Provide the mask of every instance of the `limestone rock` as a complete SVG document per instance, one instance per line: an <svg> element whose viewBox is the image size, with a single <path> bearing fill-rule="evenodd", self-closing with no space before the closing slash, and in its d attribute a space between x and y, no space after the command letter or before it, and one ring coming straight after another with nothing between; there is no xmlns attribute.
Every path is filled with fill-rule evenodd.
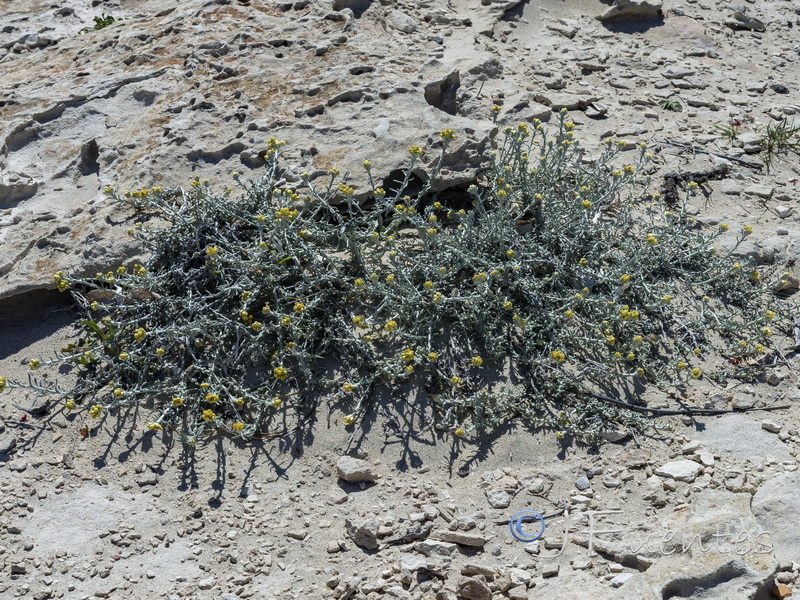
<svg viewBox="0 0 800 600"><path fill-rule="evenodd" d="M364 460L349 456L342 456L337 463L337 473L339 477L350 483L367 482L374 482L379 476L368 462Z"/></svg>
<svg viewBox="0 0 800 600"><path fill-rule="evenodd" d="M655 474L664 477L679 481L692 482L702 469L702 466L695 462L690 460L679 460L664 464L655 470Z"/></svg>
<svg viewBox="0 0 800 600"><path fill-rule="evenodd" d="M376 516L367 516L360 519L346 519L345 526L348 536L358 545L369 550L373 550L378 548L378 543L377 536L380 525Z"/></svg>
<svg viewBox="0 0 800 600"><path fill-rule="evenodd" d="M789 523L796 523L800 516L800 496L796 493L800 484L800 472L792 472L776 476L760 486L752 499L752 511L761 528L769 532L769 540L775 549L777 559L794 559L800 554L800 541L794 528L785 526Z"/></svg>
<svg viewBox="0 0 800 600"><path fill-rule="evenodd" d="M491 600L492 593L489 587L482 578L472 577L461 577L456 584L456 592L459 596L468 600Z"/></svg>
<svg viewBox="0 0 800 600"><path fill-rule="evenodd" d="M497 509L507 508L509 506L511 498L508 492L502 489L493 489L486 492L487 499L491 507Z"/></svg>
<svg viewBox="0 0 800 600"><path fill-rule="evenodd" d="M766 30L764 22L754 17L748 15L741 11L737 10L729 17L725 19L724 24L729 27L736 30L746 30L762 32Z"/></svg>
<svg viewBox="0 0 800 600"><path fill-rule="evenodd" d="M470 533L462 531L439 530L430 536L444 542L450 542L464 546L475 547L481 547L485 545L488 540L483 534L477 533Z"/></svg>
<svg viewBox="0 0 800 600"><path fill-rule="evenodd" d="M415 20L406 13L396 9L394 9L389 12L387 19L390 24L396 29L404 33L409 34L417 30L419 26Z"/></svg>
<svg viewBox="0 0 800 600"><path fill-rule="evenodd" d="M604 23L613 23L623 21L631 21L657 19L662 18L662 4L661 0L614 0L614 4L605 12L596 18Z"/></svg>

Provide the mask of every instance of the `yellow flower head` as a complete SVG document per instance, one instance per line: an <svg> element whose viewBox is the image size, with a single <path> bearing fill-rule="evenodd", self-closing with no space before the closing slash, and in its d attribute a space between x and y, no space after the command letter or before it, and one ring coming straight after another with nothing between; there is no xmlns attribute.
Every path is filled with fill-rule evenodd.
<svg viewBox="0 0 800 600"><path fill-rule="evenodd" d="M414 360L415 358L415 351L412 349L407 349L402 352L401 356L404 361L410 362Z"/></svg>
<svg viewBox="0 0 800 600"><path fill-rule="evenodd" d="M232 424L232 428L236 433L240 432L245 428L245 424L242 422L235 422Z"/></svg>
<svg viewBox="0 0 800 600"><path fill-rule="evenodd" d="M347 415L343 417L343 422L345 426L349 426L353 424L355 421L355 417L352 415Z"/></svg>
<svg viewBox="0 0 800 600"><path fill-rule="evenodd" d="M117 399L118 399L122 398L125 394L124 390L120 388L115 388L113 391L113 396Z"/></svg>
<svg viewBox="0 0 800 600"><path fill-rule="evenodd" d="M40 364L40 360L38 359L30 359L29 362L29 367L31 371L36 370L39 368Z"/></svg>
<svg viewBox="0 0 800 600"><path fill-rule="evenodd" d="M744 235L748 235L752 234L753 230L752 226L748 225L744 225L742 229Z"/></svg>
<svg viewBox="0 0 800 600"><path fill-rule="evenodd" d="M273 374L275 378L281 381L284 381L288 375L288 371L282 366L280 366L273 369Z"/></svg>
<svg viewBox="0 0 800 600"><path fill-rule="evenodd" d="M74 409L76 405L74 401L72 399L68 399L65 403L64 407L68 410L72 410Z"/></svg>
<svg viewBox="0 0 800 600"><path fill-rule="evenodd" d="M161 431L163 428L161 424L155 422L151 422L147 424L147 426L148 430L159 431Z"/></svg>
<svg viewBox="0 0 800 600"><path fill-rule="evenodd" d="M299 314L303 312L304 312L305 308L304 304L300 302L296 302L294 305L293 309L295 313Z"/></svg>
<svg viewBox="0 0 800 600"><path fill-rule="evenodd" d="M474 356L471 358L471 362L472 366L478 367L482 366L483 362L483 360L481 356Z"/></svg>
<svg viewBox="0 0 800 600"><path fill-rule="evenodd" d="M96 404L91 407L88 412L89 416L94 419L99 418L105 408L101 405Z"/></svg>
<svg viewBox="0 0 800 600"><path fill-rule="evenodd" d="M506 251L506 255L508 259L510 259L514 258L515 254L516 254L514 250L512 249L510 249Z"/></svg>
<svg viewBox="0 0 800 600"><path fill-rule="evenodd" d="M210 246L206 248L205 252L207 256L212 257L218 254L219 250L217 246Z"/></svg>
<svg viewBox="0 0 800 600"><path fill-rule="evenodd" d="M384 330L388 332L395 331L397 328L397 322L391 319L386 322L384 326Z"/></svg>
<svg viewBox="0 0 800 600"><path fill-rule="evenodd" d="M722 232L727 232L729 229L729 227L727 223L721 223L719 226L719 230Z"/></svg>
<svg viewBox="0 0 800 600"><path fill-rule="evenodd" d="M442 293L438 291L434 293L433 298L433 302L437 304L441 303L445 298L444 294L442 294Z"/></svg>
<svg viewBox="0 0 800 600"><path fill-rule="evenodd" d="M409 148L409 154L413 157L421 157L424 152L424 151L420 146L414 145Z"/></svg>
<svg viewBox="0 0 800 600"><path fill-rule="evenodd" d="M700 378L702 374L702 372L700 368L694 367L691 371L691 377L696 380Z"/></svg>
<svg viewBox="0 0 800 600"><path fill-rule="evenodd" d="M360 278L356 278L358 279L355 279L354 284L355 287L360 289L361 288L365 285L365 283L364 279Z"/></svg>
<svg viewBox="0 0 800 600"><path fill-rule="evenodd" d="M453 376L450 380L452 385L457 386L459 386L462 382L461 378L460 378L457 376Z"/></svg>
<svg viewBox="0 0 800 600"><path fill-rule="evenodd" d="M427 354L429 361L434 362L436 362L438 357L437 353L435 352L431 352Z"/></svg>
<svg viewBox="0 0 800 600"><path fill-rule="evenodd" d="M463 428L459 427L454 430L454 434L459 437L463 437L465 435L465 431Z"/></svg>
<svg viewBox="0 0 800 600"><path fill-rule="evenodd" d="M204 421L209 422L213 422L216 418L217 415L210 409L207 409L202 412L202 417Z"/></svg>
<svg viewBox="0 0 800 600"><path fill-rule="evenodd" d="M455 133L453 129L444 129L440 131L440 136L443 140L448 141L455 139Z"/></svg>
<svg viewBox="0 0 800 600"><path fill-rule="evenodd" d="M551 358L558 363L563 363L566 359L566 355L561 351L558 350L551 352Z"/></svg>
<svg viewBox="0 0 800 600"><path fill-rule="evenodd" d="M775 312L771 310L767 310L765 314L766 319L769 321L775 320L774 319L776 315Z"/></svg>
<svg viewBox="0 0 800 600"><path fill-rule="evenodd" d="M134 338L137 342L141 342L145 337L146 333L145 329L141 328L137 328L134 333Z"/></svg>
<svg viewBox="0 0 800 600"><path fill-rule="evenodd" d="M513 307L513 303L510 301L506 300L503 304L503 308L507 310L511 310Z"/></svg>
<svg viewBox="0 0 800 600"><path fill-rule="evenodd" d="M164 355L166 351L165 350L163 347L160 347L155 350L155 354L160 357Z"/></svg>
<svg viewBox="0 0 800 600"><path fill-rule="evenodd" d="M282 404L282 399L278 397L274 397L271 403L274 408L280 408Z"/></svg>
<svg viewBox="0 0 800 600"><path fill-rule="evenodd" d="M214 403L218 402L219 398L218 394L209 393L205 395L205 400L209 402L210 403Z"/></svg>
<svg viewBox="0 0 800 600"><path fill-rule="evenodd" d="M658 243L658 239L657 238L654 234L651 233L647 235L647 240L648 244L652 245L656 245Z"/></svg>
<svg viewBox="0 0 800 600"><path fill-rule="evenodd" d="M184 401L182 398L178 397L173 397L171 403L172 407L179 407L183 405Z"/></svg>
<svg viewBox="0 0 800 600"><path fill-rule="evenodd" d="M476 273L472 278L473 282L481 282L486 280L487 276L488 275L484 272L479 272L481 273Z"/></svg>
<svg viewBox="0 0 800 600"><path fill-rule="evenodd" d="M630 275L626 273L627 274L623 274L620 278L620 281L623 283L628 283L630 280Z"/></svg>

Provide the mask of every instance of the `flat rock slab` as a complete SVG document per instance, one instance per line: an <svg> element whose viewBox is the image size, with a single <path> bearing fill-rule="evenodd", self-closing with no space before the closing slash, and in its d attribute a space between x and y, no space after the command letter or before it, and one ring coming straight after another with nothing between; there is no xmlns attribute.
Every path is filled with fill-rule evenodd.
<svg viewBox="0 0 800 600"><path fill-rule="evenodd" d="M743 414L739 415L734 414L724 416L707 422L704 429L698 431L696 438L706 446L739 458L754 460L770 455L779 461L794 460L787 445L779 440L775 435L766 431L761 428L761 422Z"/></svg>
<svg viewBox="0 0 800 600"><path fill-rule="evenodd" d="M699 463L689 460L680 460L664 464L655 470L656 475L680 481L689 482L693 481L703 468Z"/></svg>
<svg viewBox="0 0 800 600"><path fill-rule="evenodd" d="M770 540L774 547L775 555L778 559L795 560L800 556L800 536L797 531L796 525L800 520L800 472L793 472L779 475L761 485L752 500L751 509L757 521L769 534Z"/></svg>

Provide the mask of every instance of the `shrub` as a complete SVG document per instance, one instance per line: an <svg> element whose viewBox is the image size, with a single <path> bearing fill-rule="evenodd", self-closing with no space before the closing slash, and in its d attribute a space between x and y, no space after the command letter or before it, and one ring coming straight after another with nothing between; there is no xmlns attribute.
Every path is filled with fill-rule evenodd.
<svg viewBox="0 0 800 600"><path fill-rule="evenodd" d="M376 187L371 163L364 163L370 187L362 201L334 168L320 189L304 174L298 190L285 187L280 164L281 141L268 140L264 175L255 181L233 174L242 193L214 194L207 182L196 178L189 189L152 189L108 195L140 213L131 231L150 255L146 263L84 278L55 274L58 289L71 291L85 313L82 338L49 363L72 362L80 368L75 389L61 391L32 380L28 385L63 394L70 410L87 410L92 418L125 407L145 406L153 411L149 429L170 428L191 444L209 433L224 432L247 439L262 435L289 405L308 411L321 402L344 406L345 426L360 421L377 395L388 392L430 402L438 428L461 436L484 432L504 422L555 429L557 435L594 439L607 427L648 427L650 420L607 398L632 398L645 383L682 390L699 378L729 376L708 361L719 356L755 367L770 348L771 327L787 324L792 307L782 306L751 263L737 263L713 249L727 224L706 235L681 206L664 206L644 192L640 179L650 157L642 146L631 164L614 167L620 148L610 142L597 160L583 163L572 125L562 112L551 138L538 122L505 128L487 173L461 194L431 192L454 132L443 129L431 178L413 198L406 187L425 150L410 147L405 178L388 191ZM744 227L739 242L752 231Z"/></svg>
<svg viewBox="0 0 800 600"><path fill-rule="evenodd" d="M90 33L93 31L98 31L103 29L119 21L123 20L104 13L100 16L93 17L94 25L92 28L87 27L82 29L77 33L82 34Z"/></svg>

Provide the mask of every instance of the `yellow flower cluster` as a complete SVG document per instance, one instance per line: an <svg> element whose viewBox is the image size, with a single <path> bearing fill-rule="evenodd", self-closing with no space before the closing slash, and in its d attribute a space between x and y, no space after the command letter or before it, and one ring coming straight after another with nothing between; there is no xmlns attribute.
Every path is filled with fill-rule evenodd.
<svg viewBox="0 0 800 600"><path fill-rule="evenodd" d="M202 412L202 417L204 421L209 422L213 422L216 418L217 415L211 409L207 409Z"/></svg>
<svg viewBox="0 0 800 600"><path fill-rule="evenodd" d="M417 145L414 145L409 148L409 154L413 157L421 157L424 152L424 151L421 147Z"/></svg>
<svg viewBox="0 0 800 600"><path fill-rule="evenodd" d="M276 211L275 215L279 220L281 219L292 220L297 217L299 213L297 210L287 207L283 207Z"/></svg>
<svg viewBox="0 0 800 600"><path fill-rule="evenodd" d="M145 338L146 334L146 330L143 328L137 328L134 332L134 339L138 342L140 342Z"/></svg>
<svg viewBox="0 0 800 600"><path fill-rule="evenodd" d="M95 404L89 409L88 413L91 418L96 419L100 417L104 409L103 405L99 405Z"/></svg>
<svg viewBox="0 0 800 600"><path fill-rule="evenodd" d="M151 422L147 424L147 426L148 430L159 431L161 431L163 428L161 424L155 422Z"/></svg>
<svg viewBox="0 0 800 600"><path fill-rule="evenodd" d="M397 328L397 322L391 319L386 322L384 326L384 330L388 332L395 331Z"/></svg>
<svg viewBox="0 0 800 600"><path fill-rule="evenodd" d="M478 367L482 366L483 362L483 360L481 356L474 356L471 358L471 362L472 366Z"/></svg>
<svg viewBox="0 0 800 600"><path fill-rule="evenodd" d="M5 390L7 385L7 381L6 377L2 376L0 376L0 392L4 391Z"/></svg>
<svg viewBox="0 0 800 600"><path fill-rule="evenodd" d="M235 432L239 433L245 428L245 424L242 422L235 422L232 424L232 428Z"/></svg>
<svg viewBox="0 0 800 600"><path fill-rule="evenodd" d="M353 392L355 389L355 385L349 382L345 382L343 385L343 390L347 393Z"/></svg>
<svg viewBox="0 0 800 600"><path fill-rule="evenodd" d="M57 285L57 289L61 292L66 291L70 286L69 282L64 276L63 271L57 271L53 276L54 281Z"/></svg>
<svg viewBox="0 0 800 600"><path fill-rule="evenodd" d="M343 183L339 183L337 186L338 191L345 195L346 196L352 196L354 193L354 188L350 187Z"/></svg>
<svg viewBox="0 0 800 600"><path fill-rule="evenodd" d="M476 283L485 281L487 278L487 274L484 272L480 272L475 274L472 278L473 282L477 282Z"/></svg>
<svg viewBox="0 0 800 600"><path fill-rule="evenodd" d="M566 356L565 353L559 350L558 350L551 352L551 358L558 363L562 363L566 360Z"/></svg>
<svg viewBox="0 0 800 600"><path fill-rule="evenodd" d="M623 320L637 320L641 314L635 310L631 310L629 306L625 305L620 309L619 314Z"/></svg>
<svg viewBox="0 0 800 600"><path fill-rule="evenodd" d="M283 381L288 377L288 371L282 365L273 369L273 374L276 379Z"/></svg>
<svg viewBox="0 0 800 600"><path fill-rule="evenodd" d="M410 362L414 360L415 358L415 351L412 349L407 349L402 352L401 357L404 361Z"/></svg>
<svg viewBox="0 0 800 600"><path fill-rule="evenodd" d="M453 129L442 129L439 134L442 139L446 141L451 141L455 139L455 133Z"/></svg>

